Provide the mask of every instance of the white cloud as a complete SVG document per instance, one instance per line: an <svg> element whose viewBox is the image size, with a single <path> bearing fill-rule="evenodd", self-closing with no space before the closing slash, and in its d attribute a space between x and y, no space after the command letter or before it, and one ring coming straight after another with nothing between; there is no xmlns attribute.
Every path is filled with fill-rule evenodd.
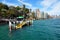
<svg viewBox="0 0 60 40"><path fill-rule="evenodd" d="M48 12L54 15L60 15L60 2L57 2L56 4L52 6L52 10Z"/></svg>
<svg viewBox="0 0 60 40"><path fill-rule="evenodd" d="M29 9L32 9L32 11L38 8L36 7L35 7L31 4L23 1L27 1L25 0L17 0L22 4L26 4L24 5L28 6Z"/></svg>
<svg viewBox="0 0 60 40"><path fill-rule="evenodd" d="M44 0L40 3L43 7L43 10L47 10L47 8L48 8L58 0Z"/></svg>
<svg viewBox="0 0 60 40"><path fill-rule="evenodd" d="M6 1L7 0L2 0L2 3L5 3Z"/></svg>
<svg viewBox="0 0 60 40"><path fill-rule="evenodd" d="M16 6L14 7L18 6L18 5L11 3L4 3L7 4L9 6Z"/></svg>
<svg viewBox="0 0 60 40"><path fill-rule="evenodd" d="M58 0L45 0L40 3L45 7L48 7L57 1Z"/></svg>
<svg viewBox="0 0 60 40"><path fill-rule="evenodd" d="M26 5L30 7L32 7L32 4L31 4L24 2L22 1L24 0L18 0L19 2Z"/></svg>
<svg viewBox="0 0 60 40"><path fill-rule="evenodd" d="M19 3L24 4L27 6L28 6L29 9L35 10L37 7L33 7L32 4L24 2L26 0L18 0ZM9 6L18 6L18 5L8 2L6 1L8 0L2 0L2 3L7 4Z"/></svg>
<svg viewBox="0 0 60 40"><path fill-rule="evenodd" d="M19 6L17 4L13 4L13 3L6 2L6 0L3 0L2 3L7 4L9 6L16 6L14 7Z"/></svg>
<svg viewBox="0 0 60 40"><path fill-rule="evenodd" d="M38 4L42 5L40 6L43 6L42 10L47 12L51 15L58 15L60 12L60 1L56 0L44 0ZM51 10L47 9L50 8L51 8ZM48 12L48 10L49 10L49 11Z"/></svg>

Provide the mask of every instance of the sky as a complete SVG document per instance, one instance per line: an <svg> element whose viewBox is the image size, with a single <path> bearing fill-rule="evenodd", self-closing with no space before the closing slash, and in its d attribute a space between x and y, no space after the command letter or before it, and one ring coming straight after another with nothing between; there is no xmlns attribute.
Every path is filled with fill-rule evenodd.
<svg viewBox="0 0 60 40"><path fill-rule="evenodd" d="M0 2L1 2L8 5L9 6L20 6L24 4L26 5L26 7L33 10L40 9L40 11L46 12L50 15L60 15L60 0L0 0Z"/></svg>

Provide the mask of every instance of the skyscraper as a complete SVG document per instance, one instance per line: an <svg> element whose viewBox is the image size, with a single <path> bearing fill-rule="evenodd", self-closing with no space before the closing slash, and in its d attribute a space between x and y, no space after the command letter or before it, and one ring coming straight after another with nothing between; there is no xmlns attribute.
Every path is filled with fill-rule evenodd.
<svg viewBox="0 0 60 40"><path fill-rule="evenodd" d="M40 11L39 9L36 9L36 19L40 19L41 16Z"/></svg>
<svg viewBox="0 0 60 40"><path fill-rule="evenodd" d="M41 15L41 19L47 19L48 17L48 13L42 12Z"/></svg>
<svg viewBox="0 0 60 40"><path fill-rule="evenodd" d="M41 19L45 18L44 17L44 12L42 12L41 15Z"/></svg>
<svg viewBox="0 0 60 40"><path fill-rule="evenodd" d="M44 13L44 19L47 19L48 17L48 13Z"/></svg>

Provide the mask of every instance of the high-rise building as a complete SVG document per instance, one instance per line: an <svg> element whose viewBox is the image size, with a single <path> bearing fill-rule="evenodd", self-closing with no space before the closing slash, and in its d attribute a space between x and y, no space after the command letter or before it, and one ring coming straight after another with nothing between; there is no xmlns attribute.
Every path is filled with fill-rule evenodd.
<svg viewBox="0 0 60 40"><path fill-rule="evenodd" d="M44 12L42 12L41 15L41 19L45 18L44 17Z"/></svg>
<svg viewBox="0 0 60 40"><path fill-rule="evenodd" d="M29 9L30 14L32 10L33 9Z"/></svg>
<svg viewBox="0 0 60 40"><path fill-rule="evenodd" d="M23 5L23 8L25 8L25 5Z"/></svg>
<svg viewBox="0 0 60 40"><path fill-rule="evenodd" d="M36 9L36 19L40 19L41 17L40 10L38 9Z"/></svg>
<svg viewBox="0 0 60 40"><path fill-rule="evenodd" d="M44 19L47 19L48 17L48 13L44 13Z"/></svg>
<svg viewBox="0 0 60 40"><path fill-rule="evenodd" d="M41 19L47 19L48 17L48 13L42 12L41 15Z"/></svg>

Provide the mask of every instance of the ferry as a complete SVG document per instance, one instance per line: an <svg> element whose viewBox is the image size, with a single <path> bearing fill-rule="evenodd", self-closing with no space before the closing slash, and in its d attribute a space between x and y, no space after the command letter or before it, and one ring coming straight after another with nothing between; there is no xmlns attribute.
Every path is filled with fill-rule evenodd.
<svg viewBox="0 0 60 40"><path fill-rule="evenodd" d="M31 25L33 22L33 20L28 20L23 18L25 17L22 16L20 16L15 19L11 19L9 22L9 27L10 31L12 29L17 29L21 28L25 25Z"/></svg>

